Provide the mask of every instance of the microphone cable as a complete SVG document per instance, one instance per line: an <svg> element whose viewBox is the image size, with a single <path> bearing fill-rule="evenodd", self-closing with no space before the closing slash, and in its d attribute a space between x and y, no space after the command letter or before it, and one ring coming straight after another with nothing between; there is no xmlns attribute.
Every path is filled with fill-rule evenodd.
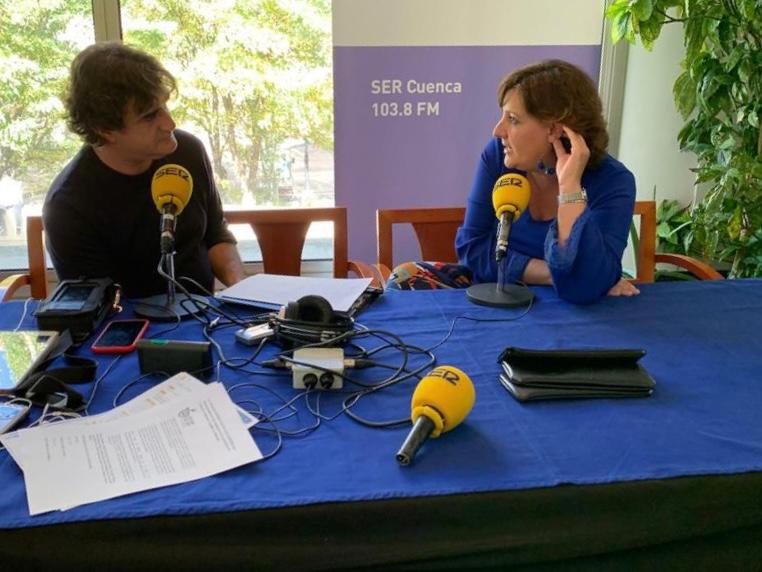
<svg viewBox="0 0 762 572"><path fill-rule="evenodd" d="M465 320L477 322L508 322L520 320L522 318L527 315L532 308L534 302L534 298L532 298L522 312L516 316L497 318L480 318L463 314L455 317L452 321L449 329L446 335L438 342L433 345L428 347L426 351L431 351L441 346L448 341L454 332L455 327L457 320ZM518 282L525 286L527 285L522 282Z"/></svg>
<svg viewBox="0 0 762 572"><path fill-rule="evenodd" d="M191 283L194 286L206 296L215 300L216 304L210 304L210 308L222 316L226 318L232 323L245 327L266 322L270 312L262 312L254 314L246 318L243 318L233 311L229 309L227 312L223 310L223 306L235 308L236 305L228 301L216 298L213 293L206 288L193 278L186 276L179 276L177 280Z"/></svg>

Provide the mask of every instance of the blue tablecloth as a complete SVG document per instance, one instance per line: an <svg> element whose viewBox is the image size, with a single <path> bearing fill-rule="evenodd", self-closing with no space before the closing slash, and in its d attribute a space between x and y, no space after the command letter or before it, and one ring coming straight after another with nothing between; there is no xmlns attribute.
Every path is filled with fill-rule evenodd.
<svg viewBox="0 0 762 572"><path fill-rule="evenodd" d="M362 426L342 415L302 438L285 438L282 451L271 459L199 481L113 499L61 512L29 517L21 471L5 452L0 452L0 527L9 528L97 519L220 512L321 503L547 487L564 483L595 484L692 475L727 474L762 470L762 423L758 422L762 400L762 280L667 283L645 285L636 298L608 298L592 306L575 306L558 300L549 288L536 288L537 300L528 314L515 321L489 322L457 321L451 338L435 350L438 363L456 366L468 373L476 386L476 405L462 426L425 445L411 467L399 467L393 457L409 428L375 429ZM519 404L499 385L497 356L507 345L534 348L645 348L648 355L641 361L658 383L652 398L559 401ZM409 343L426 348L440 342L457 316L489 319L518 317L522 310L498 310L471 305L462 290L423 292L389 292L358 318L363 325L393 331ZM355 409L362 416L380 420L408 416L410 398L416 379L364 399ZM110 408L115 394L138 374L135 354L122 359L101 383L92 410L96 413ZM245 380L263 385L286 398L296 395L288 375L267 378L221 369L221 378L228 387ZM228 357L250 355L251 350L233 342L231 328L214 333ZM253 399L270 411L278 401L265 391L253 388L233 394L234 400ZM0 328L15 328L24 304L14 302L0 306ZM296 404L300 415L278 425L286 431L315 423L302 400ZM180 339L200 339L200 326L189 320L169 336ZM338 396L326 395L320 400L323 414L335 413L341 404ZM256 430L252 433L265 453L276 445L272 435ZM388 375L388 371L375 368L355 373L367 382ZM393 352L382 353L390 364L400 360ZM145 385L132 388L126 397L135 396ZM33 329L35 320L28 316L23 325ZM149 335L167 327L152 324ZM113 358L100 358L102 371Z"/></svg>

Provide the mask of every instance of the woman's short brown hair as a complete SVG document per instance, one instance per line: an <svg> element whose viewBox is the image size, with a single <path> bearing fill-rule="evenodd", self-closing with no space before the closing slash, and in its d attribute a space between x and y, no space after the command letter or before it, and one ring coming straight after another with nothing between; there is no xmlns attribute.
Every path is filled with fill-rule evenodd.
<svg viewBox="0 0 762 572"><path fill-rule="evenodd" d="M128 104L132 103L135 112L140 114L166 99L177 90L175 79L153 56L119 42L106 42L91 45L78 54L71 65L69 85L65 100L69 128L89 143L97 145L104 143L97 131L108 131L121 129Z"/></svg>
<svg viewBox="0 0 762 572"><path fill-rule="evenodd" d="M509 91L518 88L527 112L539 120L562 123L583 136L590 150L590 164L595 165L604 157L608 143L608 135L602 112L602 104L596 88L591 78L584 72L570 63L560 60L547 60L517 69L504 78L500 83L498 89L498 105L502 107Z"/></svg>

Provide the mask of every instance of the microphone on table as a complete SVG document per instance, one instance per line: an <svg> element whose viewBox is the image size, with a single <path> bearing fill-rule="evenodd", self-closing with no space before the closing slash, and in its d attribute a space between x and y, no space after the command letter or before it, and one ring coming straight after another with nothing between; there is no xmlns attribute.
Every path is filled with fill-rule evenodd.
<svg viewBox="0 0 762 572"><path fill-rule="evenodd" d="M161 248L162 254L168 254L174 250L176 224L178 215L182 212L189 201L192 194L193 184L192 177L188 170L177 164L167 164L157 169L152 179L151 192L154 203L161 214Z"/></svg>
<svg viewBox="0 0 762 572"><path fill-rule="evenodd" d="M527 207L530 196L530 185L528 180L522 175L515 173L510 173L500 177L496 182L493 188L492 201L499 223L496 245L496 260L500 261L506 255L508 244L508 239L513 221L518 219Z"/></svg>
<svg viewBox="0 0 762 572"><path fill-rule="evenodd" d="M158 271L161 276L167 280L167 294L153 296L139 300L134 309L136 314L154 320L172 320L201 312L206 301L202 296L182 294L176 295L174 262L175 246L175 234L178 216L189 203L193 188L192 176L186 168L176 164L165 164L158 168L153 176L151 184L151 196L156 207L161 214L160 229L161 258ZM194 300L196 304L188 304Z"/></svg>
<svg viewBox="0 0 762 572"><path fill-rule="evenodd" d="M418 384L413 395L411 405L411 419L413 427L396 455L396 459L403 467L409 464L428 437L435 438L459 425L472 409L475 399L475 389L470 379L463 371L451 366L439 366L428 373Z"/></svg>
<svg viewBox="0 0 762 572"><path fill-rule="evenodd" d="M473 302L477 304L495 307L515 307L527 305L533 300L534 295L527 287L513 284L505 284L502 278L508 246L508 241L513 222L518 219L528 206L531 188L528 179L519 173L508 173L500 177L493 186L492 200L496 215L499 221L495 250L495 257L498 264L499 279L498 283L484 283L471 286L467 291L467 297Z"/></svg>

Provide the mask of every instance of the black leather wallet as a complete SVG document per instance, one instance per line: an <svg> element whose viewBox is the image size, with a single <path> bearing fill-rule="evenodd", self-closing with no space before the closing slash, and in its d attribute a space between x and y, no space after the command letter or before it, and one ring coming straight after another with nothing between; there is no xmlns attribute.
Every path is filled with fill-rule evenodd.
<svg viewBox="0 0 762 572"><path fill-rule="evenodd" d="M529 401L547 399L601 398L610 397L644 397L652 394L655 382L646 370L636 362L646 354L642 349L616 349L536 350L510 347L502 352L498 360L504 370L499 377L501 383L518 401Z"/></svg>

